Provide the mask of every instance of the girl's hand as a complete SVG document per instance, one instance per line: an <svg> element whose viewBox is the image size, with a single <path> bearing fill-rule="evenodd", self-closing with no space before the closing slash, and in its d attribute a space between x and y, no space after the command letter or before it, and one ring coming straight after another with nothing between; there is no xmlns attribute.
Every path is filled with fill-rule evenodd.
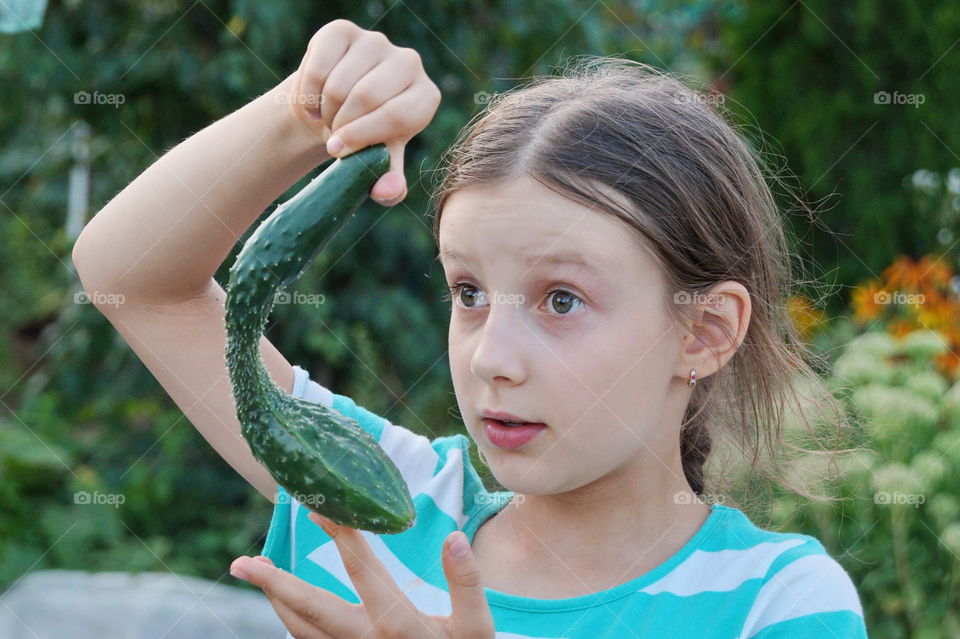
<svg viewBox="0 0 960 639"><path fill-rule="evenodd" d="M336 524L311 512L308 517L323 528L333 539L340 553L346 570L362 601L359 605L348 602L324 589L313 586L277 567L266 557L239 557L231 564L231 573L260 587L291 634L298 639L411 638L493 639L495 633L494 624L480 580L478 567L467 543L467 553L462 559L451 555L449 544L456 537L466 538L456 531L446 538L442 555L442 565L450 590L452 614L448 617L423 614L405 597L384 566L375 556L359 530Z"/></svg>
<svg viewBox="0 0 960 639"><path fill-rule="evenodd" d="M316 134L332 156L339 157L382 141L391 153L391 169L380 178L371 191L371 196L385 206L396 204L406 196L407 191L403 168L404 145L428 124L437 110L441 97L439 89L427 76L418 53L413 49L393 45L383 33L365 30L344 18L323 25L313 36L290 86L288 102L296 117Z"/></svg>

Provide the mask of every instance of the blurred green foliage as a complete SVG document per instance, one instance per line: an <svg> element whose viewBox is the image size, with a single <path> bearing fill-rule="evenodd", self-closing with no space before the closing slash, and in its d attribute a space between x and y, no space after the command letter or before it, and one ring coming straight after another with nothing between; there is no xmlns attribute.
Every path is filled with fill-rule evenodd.
<svg viewBox="0 0 960 639"><path fill-rule="evenodd" d="M577 54L622 55L713 82L744 108L781 149L813 200L837 189L846 196L817 224L792 216L796 238L810 244L810 258L843 286L852 286L901 252L935 252L936 223L915 216L903 180L921 166L942 173L957 162L948 145L959 133L953 113L958 57L947 55L960 18L947 1L892 8L882 15L868 2L702 0L595 3L549 0L532 5L507 1L291 2L148 0L141 2L52 0L39 31L0 36L0 129L5 143L0 150L0 291L0 402L0 588L32 569L51 567L173 571L221 580L234 556L258 552L266 532L271 506L235 474L200 437L104 317L89 305L75 302L77 283L64 224L73 137L80 121L91 125L92 210L96 211L168 148L270 88L297 67L311 34L327 21L343 16L417 50L444 97L435 119L406 149L409 198L390 210L368 202L294 286L295 291L324 293L327 302L316 307L277 305L266 334L292 362L305 367L318 382L403 426L432 437L462 431L445 356L447 310L431 235L427 196L439 156L480 105L474 94L504 90ZM908 535L912 590L900 595L900 567L889 562L894 510L871 502L828 520L814 506L780 522L817 531L864 584L869 624L890 619L902 625L915 598L934 593L951 560L929 531L955 540L956 507L934 496L958 490L952 475L933 473L941 483L923 489L930 498L899 530ZM913 464L922 449L946 445L928 421L949 409L932 398L939 386L929 378L910 387L932 406L910 450L879 449L893 463ZM927 95L919 108L873 103L876 90ZM918 629L953 604L941 594L911 622ZM123 104L78 104L75 93L123 95ZM234 252L215 275L223 285ZM827 301L838 310L848 301L840 295Z"/></svg>
<svg viewBox="0 0 960 639"><path fill-rule="evenodd" d="M860 449L842 456L836 469L826 468L822 457L812 453L793 461L797 473L818 482L821 493L839 498L834 504L801 500L794 495L779 495L771 505L770 524L779 529L802 532L816 536L850 573L860 592L871 637L878 639L953 637L960 633L960 447L960 371L951 378L935 370L933 359L948 347L942 333L918 329L898 338L879 325L840 344L827 385L842 401L861 429ZM848 324L836 332L849 335L852 327Z"/></svg>
<svg viewBox="0 0 960 639"><path fill-rule="evenodd" d="M29 568L58 567L156 569L220 578L235 555L260 550L271 508L207 446L109 323L91 305L74 302L78 287L64 223L73 138L80 121L91 126L92 206L94 212L171 146L270 88L297 67L312 33L327 21L342 17L385 33L398 45L415 47L444 95L434 122L407 147L408 199L390 210L368 202L293 287L295 291L324 293L325 303L317 306L277 305L266 333L291 362L304 366L317 381L398 423L433 437L461 430L445 357L447 309L427 216L427 196L438 157L480 105L474 94L503 90L523 75L545 73L572 53L623 54L679 68L692 63L692 44L704 38L706 17L735 8L733 2L691 1L660 9L656 24L642 25L640 5L586 11L578 1L550 1L533 13L523 2L191 2L170 0L83 2L51 1L41 30L1 36L0 73L8 90L0 93L0 130L6 143L1 151L0 287L5 294L0 310L0 386L5 410L0 417L3 498L0 508L0 584L9 584ZM79 103L76 93L122 96ZM215 276L223 285L236 249ZM95 503L99 499L123 497L123 504ZM312 173L291 188L284 200L312 177ZM94 503L73 503L86 492Z"/></svg>
<svg viewBox="0 0 960 639"><path fill-rule="evenodd" d="M866 0L839 2L812 0L801 2L747 0L740 11L718 31L722 42L710 64L718 83L727 89L727 105L772 138L767 150L785 157L791 171L800 178L796 186L823 209L813 221L802 215L788 215L797 246L809 261L831 271L831 279L844 288L886 267L895 251L916 257L928 253L949 255L955 271L959 271L953 236L938 234L945 222L940 215L920 215L912 205L910 178L918 168L944 173L957 164L960 125L951 105L957 104L960 61L955 49L960 17L956 5L945 2L884 4ZM837 294L826 300L833 314L841 312L847 296Z"/></svg>

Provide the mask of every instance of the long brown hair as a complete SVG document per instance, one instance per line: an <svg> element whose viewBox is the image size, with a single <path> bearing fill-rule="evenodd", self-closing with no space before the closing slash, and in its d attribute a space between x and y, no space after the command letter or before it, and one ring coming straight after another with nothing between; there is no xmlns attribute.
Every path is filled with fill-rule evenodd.
<svg viewBox="0 0 960 639"><path fill-rule="evenodd" d="M652 251L668 284L663 306L669 317L690 327L696 308L687 301L725 279L742 283L751 295L752 313L746 337L726 367L696 383L681 427L680 448L684 474L695 494L722 495L721 475L737 466L734 458L720 458L715 478L704 470L708 457L726 442L753 473L812 499L828 500L812 493L779 454L788 449L801 451L806 467L815 452L832 467L835 454L826 442L849 426L844 409L826 388L812 364L823 364L801 340L787 308L795 281L779 210L765 176L762 158L728 119L721 100L686 85L680 76L620 58L582 56L570 59L560 75L538 77L510 91L492 96L487 107L473 117L441 160L439 185L434 192L433 236L438 245L442 208L452 193L469 186L494 184L526 174L559 194L626 222ZM801 425L812 450L784 439L784 420ZM789 420L784 411L788 399L797 406ZM819 419L828 425L826 437L813 423ZM773 182L784 184L777 175L769 175Z"/></svg>

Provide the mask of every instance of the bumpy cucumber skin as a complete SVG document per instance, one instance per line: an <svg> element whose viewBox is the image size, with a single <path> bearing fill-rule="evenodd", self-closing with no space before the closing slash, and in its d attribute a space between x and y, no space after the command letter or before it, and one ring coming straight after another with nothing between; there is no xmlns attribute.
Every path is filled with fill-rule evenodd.
<svg viewBox="0 0 960 639"><path fill-rule="evenodd" d="M413 525L416 513L409 492L400 472L371 435L354 420L333 409L287 395L274 384L260 359L259 341L277 291L295 281L358 208L380 176L389 168L389 153L381 143L335 161L291 199L283 203L252 233L230 270L226 306L226 360L242 434L248 442L254 456L286 491L308 508L340 524L381 534L402 532Z"/></svg>

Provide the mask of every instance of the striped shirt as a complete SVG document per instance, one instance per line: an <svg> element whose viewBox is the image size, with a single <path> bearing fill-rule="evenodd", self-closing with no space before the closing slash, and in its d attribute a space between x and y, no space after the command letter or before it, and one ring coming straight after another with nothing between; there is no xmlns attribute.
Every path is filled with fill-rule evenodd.
<svg viewBox="0 0 960 639"><path fill-rule="evenodd" d="M859 596L848 574L815 537L802 534L774 532L756 527L741 510L714 502L703 526L672 556L645 574L603 591L562 599L533 599L484 588L499 639L546 638L609 638L696 637L700 639L850 639L867 637ZM459 528L471 540L481 524L508 504L513 492L487 492L469 458L470 438L461 434L430 439L396 425L310 380L305 370L296 365L293 396L330 407L355 420L374 437L400 471L410 491L417 513L414 525L403 533L383 535L362 531L371 548L409 600L425 614L449 615L452 607L440 558L443 539ZM307 511L281 487L262 553L283 569L352 603L361 603L333 541L307 517Z"/></svg>

